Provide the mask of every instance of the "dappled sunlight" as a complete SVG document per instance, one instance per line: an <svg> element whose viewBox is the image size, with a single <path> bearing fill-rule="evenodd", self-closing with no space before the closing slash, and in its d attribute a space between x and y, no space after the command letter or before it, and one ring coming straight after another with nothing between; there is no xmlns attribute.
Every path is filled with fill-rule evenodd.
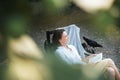
<svg viewBox="0 0 120 80"><path fill-rule="evenodd" d="M106 10L110 9L114 1L115 0L73 0L73 1L76 5L84 10L89 13L94 13L100 10Z"/></svg>
<svg viewBox="0 0 120 80"><path fill-rule="evenodd" d="M35 58L34 57L39 59L43 57L43 55L41 51L40 51L35 43L32 39L33 38L31 38L27 35L22 35L18 38L10 38L12 37L8 38L8 55L12 54L11 55L13 54L25 57L30 57L33 58L31 57Z"/></svg>
<svg viewBox="0 0 120 80"><path fill-rule="evenodd" d="M23 80L50 80L50 75L49 70L45 64L46 63L42 63L41 60L43 59L43 55L42 51L38 48L35 42L27 35L22 35L18 38L9 38L8 41L8 64L7 68L8 67L6 71L5 78L8 78L5 80L18 80L16 79Z"/></svg>

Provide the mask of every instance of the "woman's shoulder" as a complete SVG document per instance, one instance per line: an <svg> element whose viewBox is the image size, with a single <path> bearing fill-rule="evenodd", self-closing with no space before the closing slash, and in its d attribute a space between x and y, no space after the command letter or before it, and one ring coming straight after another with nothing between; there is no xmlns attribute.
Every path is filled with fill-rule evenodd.
<svg viewBox="0 0 120 80"><path fill-rule="evenodd" d="M63 55L67 53L65 49L66 48L60 47L55 50L55 54L59 55Z"/></svg>
<svg viewBox="0 0 120 80"><path fill-rule="evenodd" d="M54 51L59 52L60 52L64 50L64 47L60 46Z"/></svg>

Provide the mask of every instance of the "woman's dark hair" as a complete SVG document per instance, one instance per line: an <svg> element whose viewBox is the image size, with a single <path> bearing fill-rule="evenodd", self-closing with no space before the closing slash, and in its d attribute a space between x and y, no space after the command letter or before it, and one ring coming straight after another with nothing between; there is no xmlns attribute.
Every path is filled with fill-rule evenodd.
<svg viewBox="0 0 120 80"><path fill-rule="evenodd" d="M53 32L52 42L55 49L60 45L59 40L60 38L61 40L62 35L65 30L63 29L58 29Z"/></svg>

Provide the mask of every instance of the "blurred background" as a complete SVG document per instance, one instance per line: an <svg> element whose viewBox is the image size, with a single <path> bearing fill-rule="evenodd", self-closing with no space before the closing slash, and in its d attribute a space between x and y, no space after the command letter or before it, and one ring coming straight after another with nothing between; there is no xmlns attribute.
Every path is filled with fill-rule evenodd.
<svg viewBox="0 0 120 80"><path fill-rule="evenodd" d="M7 63L7 59L9 58L9 50L6 49L9 47L9 43L10 39L8 38L19 39L21 35L29 34L28 35L36 42L34 43L38 45L38 48L42 50L44 54L44 41L46 40L46 36L45 32L48 30L54 29L60 27L67 26L71 24L76 24L79 28L80 26L80 34L82 42L85 42L82 40L82 36L85 36L91 39L96 41L102 45L103 45L103 48L96 48L97 53L98 52L103 52L104 57L106 58L110 58L114 60L118 68L120 69L120 59L119 61L120 55L120 1L118 0L1 0L0 3L0 62L2 66L1 67L1 75L3 70L3 73L6 67L4 67L5 63ZM25 48L20 48L23 49Z"/></svg>
<svg viewBox="0 0 120 80"><path fill-rule="evenodd" d="M45 31L48 30L54 29L58 27L68 26L68 25L72 24L76 24L81 29L80 34L82 42L85 42L82 40L82 36L85 36L91 39L96 41L102 45L103 45L103 48L97 48L96 51L105 53L104 54L104 57L108 58L112 58L115 62L118 67L120 67L119 59L120 57L120 22L119 24L120 16L120 11L119 7L120 1L118 0L105 0L107 1L101 0L54 0L48 1L50 0L38 1L40 0L36 1L32 0L34 1L30 1L30 3L32 6L33 13L32 20L32 32L30 31L27 32L30 33L30 34L41 47L43 47L44 43L45 36ZM41 34L44 35L44 36L40 36Z"/></svg>

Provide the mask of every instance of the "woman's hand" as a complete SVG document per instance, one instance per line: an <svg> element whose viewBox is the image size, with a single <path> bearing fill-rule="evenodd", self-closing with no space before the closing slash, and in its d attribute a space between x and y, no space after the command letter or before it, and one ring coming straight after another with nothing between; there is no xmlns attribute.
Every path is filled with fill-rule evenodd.
<svg viewBox="0 0 120 80"><path fill-rule="evenodd" d="M90 54L92 55L85 57L87 58L91 58L96 56L98 54Z"/></svg>
<svg viewBox="0 0 120 80"><path fill-rule="evenodd" d="M91 55L84 58L83 61L87 63L88 63L90 58L94 57L98 54L91 54Z"/></svg>

